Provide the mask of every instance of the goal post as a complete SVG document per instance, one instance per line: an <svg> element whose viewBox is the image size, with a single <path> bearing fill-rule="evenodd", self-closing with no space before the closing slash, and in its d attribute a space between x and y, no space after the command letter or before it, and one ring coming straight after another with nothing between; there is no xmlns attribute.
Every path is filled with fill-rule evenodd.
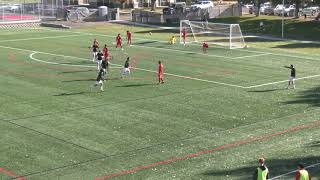
<svg viewBox="0 0 320 180"><path fill-rule="evenodd" d="M212 44L224 47L231 49L241 48L245 48L246 44L243 37L240 26L239 24L232 24L214 23L210 23L206 21L197 21L182 20L180 23L180 43L183 43L182 31L186 31L186 43L200 43L207 42L208 44Z"/></svg>

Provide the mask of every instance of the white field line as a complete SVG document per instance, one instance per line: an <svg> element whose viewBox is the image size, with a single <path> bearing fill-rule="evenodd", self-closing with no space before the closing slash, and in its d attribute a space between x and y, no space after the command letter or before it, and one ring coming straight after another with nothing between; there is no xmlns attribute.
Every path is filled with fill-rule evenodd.
<svg viewBox="0 0 320 180"><path fill-rule="evenodd" d="M0 48L2 48L16 50L22 51L31 52L30 56L31 56L32 58L35 53L51 55L56 56L62 57L66 57L78 59L87 60L89 61L89 59L76 57L72 56L65 56L65 55L49 53L45 52L30 50L26 49L16 48L4 46L0 46ZM214 81L207 80L185 76L168 73L163 73L170 76L173 76L181 78L194 80L216 84L228 86L241 88L245 88L246 87L242 86L231 84ZM157 71L154 71L146 69L138 68L133 68L135 69L143 71L157 73ZM117 66L121 67L120 66L122 65L116 64L111 64ZM42 60L38 60L39 62L43 62ZM79 65L74 65L77 66ZM57 64L59 64L58 62ZM32 57L31 55L32 54Z"/></svg>
<svg viewBox="0 0 320 180"><path fill-rule="evenodd" d="M284 174L279 175L272 178L267 179L269 180L274 180L282 177L285 176L295 173L297 170L293 170L293 171L288 172ZM317 164L313 164L305 167L305 169L315 168L313 167L320 165L320 163L315 163Z"/></svg>
<svg viewBox="0 0 320 180"><path fill-rule="evenodd" d="M262 84L250 86L244 87L248 89L259 87L271 85L276 84L287 82L289 81L287 80L284 80L280 81L273 82ZM320 74L316 75L314 75L298 78L294 79L296 80L300 80L313 78L318 77L320 77Z"/></svg>
<svg viewBox="0 0 320 180"><path fill-rule="evenodd" d="M288 57L301 59L310 60L320 60L320 58L312 58L304 56L303 57L301 56L290 55L290 53L282 53L284 54L274 53L270 52L270 55L273 55L283 57ZM110 37L114 38L114 36L102 34L96 33L90 33L75 31L64 30L60 30L46 29L46 30L50 31L67 32L82 34L87 35L92 35L101 36ZM253 50L243 49L234 49L231 51L240 51L256 53L257 53L263 54L267 52L265 52ZM154 41L167 43L167 41L163 41L151 39L147 39L143 38L134 37L133 41L135 39L150 41ZM217 48L225 49L227 48L222 47L218 47L214 46ZM191 44L191 45L198 46L200 45ZM168 48L167 50L169 50Z"/></svg>
<svg viewBox="0 0 320 180"><path fill-rule="evenodd" d="M239 59L248 58L262 56L269 55L272 53L263 53L265 54L260 54L250 55L238 57L230 58L233 59Z"/></svg>
<svg viewBox="0 0 320 180"><path fill-rule="evenodd" d="M29 55L30 59L35 60L33 61L37 61L43 63L57 65L71 66L78 67L95 67L97 66L82 65L77 65L67 64L52 62L45 61L32 57L36 54L38 54L38 52L34 52Z"/></svg>
<svg viewBox="0 0 320 180"><path fill-rule="evenodd" d="M11 42L20 41L35 40L47 39L62 38L67 37L82 36L80 35L65 35L63 36L49 36L45 37L31 38L17 39L1 40L0 42Z"/></svg>
<svg viewBox="0 0 320 180"><path fill-rule="evenodd" d="M177 77L187 79L195 80L204 82L208 82L210 83L222 85L234 87L241 88L246 88L246 87L238 85L231 84L225 83L214 81L207 80L203 79L195 78L189 76L185 76L179 75L168 73L164 73L165 75ZM135 69L148 72L157 73L159 72L151 70L150 70L139 68L132 68Z"/></svg>
<svg viewBox="0 0 320 180"><path fill-rule="evenodd" d="M195 78L187 76L178 75L169 73L165 73L166 75L178 77L188 79L200 81L205 82L222 85L239 88L248 89L264 86L281 83L286 82L288 81L286 80L280 81L262 84L258 85L250 86L243 86L231 84L220 82L207 80L203 79ZM88 60L90 59L77 57L72 56L68 56L59 54L56 54L38 51L31 50L18 48L4 46L0 46L0 48L10 49L15 50L24 51L28 52L37 53L51 55L55 56L73 58L77 59ZM312 75L314 76L310 76L299 78L295 79L297 80L306 79L320 76L320 75ZM133 68L135 69L143 71L157 73L157 71L155 71L139 68ZM122 65L116 64L112 64L119 67Z"/></svg>
<svg viewBox="0 0 320 180"><path fill-rule="evenodd" d="M81 65L67 64L61 63L51 62L38 59L34 57L32 57L36 54L41 54L37 52L34 52L29 55L30 59L43 63L57 65L67 66L78 67L84 67L95 68L98 66L83 65ZM109 67L112 68L117 68L117 69L120 67Z"/></svg>

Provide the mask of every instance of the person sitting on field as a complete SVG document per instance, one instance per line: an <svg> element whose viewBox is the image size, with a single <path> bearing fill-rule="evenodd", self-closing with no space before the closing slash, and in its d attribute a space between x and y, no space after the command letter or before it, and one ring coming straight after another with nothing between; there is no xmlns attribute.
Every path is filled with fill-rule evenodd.
<svg viewBox="0 0 320 180"><path fill-rule="evenodd" d="M169 39L169 44L173 44L172 45L176 43L176 38L177 37L173 36Z"/></svg>

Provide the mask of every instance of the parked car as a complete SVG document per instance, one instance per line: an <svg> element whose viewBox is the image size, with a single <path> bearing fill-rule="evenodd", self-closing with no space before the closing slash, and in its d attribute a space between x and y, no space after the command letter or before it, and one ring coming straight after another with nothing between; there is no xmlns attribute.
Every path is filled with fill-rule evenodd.
<svg viewBox="0 0 320 180"><path fill-rule="evenodd" d="M295 5L286 5L285 8L284 12L284 16L294 16L295 13L294 13L296 9Z"/></svg>
<svg viewBox="0 0 320 180"><path fill-rule="evenodd" d="M212 2L213 1L204 0L203 1L199 1L192 5L191 4L191 9L206 9L212 7L213 9L214 5Z"/></svg>
<svg viewBox="0 0 320 180"><path fill-rule="evenodd" d="M184 13L186 9L186 3L184 2L179 2L175 3L169 4L171 5L165 8L163 8L163 14L167 15L171 15L177 13Z"/></svg>
<svg viewBox="0 0 320 180"><path fill-rule="evenodd" d="M270 15L274 13L273 11L273 7L272 7L271 3L267 2L267 3L262 4L260 8L260 13L263 14Z"/></svg>
<svg viewBox="0 0 320 180"><path fill-rule="evenodd" d="M253 14L257 12L258 8L256 6L252 6L249 10L249 14Z"/></svg>
<svg viewBox="0 0 320 180"><path fill-rule="evenodd" d="M243 6L248 9L249 9L253 7L255 5L251 4L247 4Z"/></svg>
<svg viewBox="0 0 320 180"><path fill-rule="evenodd" d="M253 5L255 4L246 4L242 6L247 9L249 13L249 14L253 14L256 10L257 8Z"/></svg>
<svg viewBox="0 0 320 180"><path fill-rule="evenodd" d="M312 16L316 15L317 12L319 12L319 7L317 6L310 6L312 7L307 7L302 9L299 13L300 16Z"/></svg>
<svg viewBox="0 0 320 180"><path fill-rule="evenodd" d="M4 4L0 6L1 11L2 10L4 10L8 9L9 5Z"/></svg>
<svg viewBox="0 0 320 180"><path fill-rule="evenodd" d="M279 4L275 7L274 11L274 15L278 15L278 16L282 15L283 10L284 12L285 6L281 4Z"/></svg>
<svg viewBox="0 0 320 180"><path fill-rule="evenodd" d="M20 4L15 4L7 6L6 11L14 12L22 10L21 9L22 5Z"/></svg>

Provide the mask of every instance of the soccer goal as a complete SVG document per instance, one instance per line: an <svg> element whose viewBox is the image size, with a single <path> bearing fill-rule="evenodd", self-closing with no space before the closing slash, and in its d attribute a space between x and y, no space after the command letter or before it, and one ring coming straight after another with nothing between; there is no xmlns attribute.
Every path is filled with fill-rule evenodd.
<svg viewBox="0 0 320 180"><path fill-rule="evenodd" d="M186 33L186 43L201 43L206 42L209 44L213 44L233 49L239 48L243 48L247 47L242 34L239 24L231 24L215 23L211 23L204 21L197 21L181 20L180 23L180 43L183 43L183 39L182 34L184 30Z"/></svg>

